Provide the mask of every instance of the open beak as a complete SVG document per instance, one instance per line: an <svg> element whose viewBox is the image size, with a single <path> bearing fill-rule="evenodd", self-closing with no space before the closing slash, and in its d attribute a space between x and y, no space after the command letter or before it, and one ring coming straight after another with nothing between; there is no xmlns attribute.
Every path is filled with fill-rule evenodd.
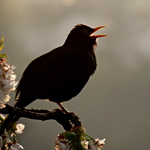
<svg viewBox="0 0 150 150"><path fill-rule="evenodd" d="M100 27L93 28L93 32L91 32L90 37L94 38L103 37L108 36L106 35L93 35L93 33L94 33L100 29L104 28L105 27L107 26L98 26Z"/></svg>

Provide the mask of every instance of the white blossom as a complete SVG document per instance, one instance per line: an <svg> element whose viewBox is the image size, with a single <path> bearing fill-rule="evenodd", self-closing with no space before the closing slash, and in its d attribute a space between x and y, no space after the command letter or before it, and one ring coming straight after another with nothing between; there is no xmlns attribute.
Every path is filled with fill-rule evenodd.
<svg viewBox="0 0 150 150"><path fill-rule="evenodd" d="M88 149L89 142L85 140L83 141L81 141L81 143L85 149Z"/></svg>
<svg viewBox="0 0 150 150"><path fill-rule="evenodd" d="M9 101L10 97L9 95L10 91L16 90L15 89L15 88L18 82L15 81L16 77L16 76L13 71L15 68L15 66L11 66L10 64L7 64L6 59L2 58L0 58L0 108L4 108L6 103Z"/></svg>
<svg viewBox="0 0 150 150"><path fill-rule="evenodd" d="M23 149L23 146L18 143L14 143L16 144L12 144L7 150L19 150L20 148Z"/></svg>
<svg viewBox="0 0 150 150"><path fill-rule="evenodd" d="M107 140L105 138L101 140L98 138L96 138L93 146L92 150L102 150L100 149L104 148L105 144L105 140Z"/></svg>
<svg viewBox="0 0 150 150"><path fill-rule="evenodd" d="M5 149L8 150L16 150L23 149L23 146L16 142L18 141L14 140L11 140L8 134L4 133L1 137L0 135L0 150L1 148L1 147L5 146Z"/></svg>
<svg viewBox="0 0 150 150"><path fill-rule="evenodd" d="M17 134L22 134L25 127L25 125L20 123L16 125L16 129L18 129L14 132Z"/></svg>
<svg viewBox="0 0 150 150"><path fill-rule="evenodd" d="M69 150L70 148L70 146L66 143L59 143L55 145L55 149L58 150Z"/></svg>
<svg viewBox="0 0 150 150"><path fill-rule="evenodd" d="M58 150L69 150L70 148L70 146L68 145L64 136L59 135L56 139L55 142L55 149Z"/></svg>

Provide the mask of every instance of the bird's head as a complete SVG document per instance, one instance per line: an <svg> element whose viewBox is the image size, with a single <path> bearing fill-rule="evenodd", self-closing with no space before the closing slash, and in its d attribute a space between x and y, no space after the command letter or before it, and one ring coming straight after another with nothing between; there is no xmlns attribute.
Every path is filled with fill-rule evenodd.
<svg viewBox="0 0 150 150"><path fill-rule="evenodd" d="M86 25L82 24L79 24L75 26L71 31L68 36L64 45L71 47L73 46L74 47L87 47L92 46L92 47L96 45L96 40L97 38L106 36L108 35L94 35L92 34L100 29L105 27L106 26L101 26L94 28L92 28Z"/></svg>

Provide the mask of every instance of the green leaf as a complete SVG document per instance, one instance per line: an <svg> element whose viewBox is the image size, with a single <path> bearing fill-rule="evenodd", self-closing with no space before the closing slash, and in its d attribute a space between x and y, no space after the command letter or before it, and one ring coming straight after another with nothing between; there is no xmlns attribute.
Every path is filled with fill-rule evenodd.
<svg viewBox="0 0 150 150"><path fill-rule="evenodd" d="M84 136L80 136L80 139L79 137L80 141L84 141L86 138Z"/></svg>
<svg viewBox="0 0 150 150"><path fill-rule="evenodd" d="M0 54L0 58L3 57L7 57L7 55L5 54Z"/></svg>
<svg viewBox="0 0 150 150"><path fill-rule="evenodd" d="M0 116L0 121L3 121L4 120L2 116Z"/></svg>
<svg viewBox="0 0 150 150"><path fill-rule="evenodd" d="M72 132L65 132L61 134L68 140L71 141L75 139L76 137L76 133Z"/></svg>
<svg viewBox="0 0 150 150"><path fill-rule="evenodd" d="M81 143L80 141L79 141L75 143L73 147L73 150L85 150L85 149Z"/></svg>
<svg viewBox="0 0 150 150"><path fill-rule="evenodd" d="M4 40L4 35L1 40L0 45L1 46Z"/></svg>
<svg viewBox="0 0 150 150"><path fill-rule="evenodd" d="M2 50L2 49L5 45L6 44L0 46L0 50Z"/></svg>

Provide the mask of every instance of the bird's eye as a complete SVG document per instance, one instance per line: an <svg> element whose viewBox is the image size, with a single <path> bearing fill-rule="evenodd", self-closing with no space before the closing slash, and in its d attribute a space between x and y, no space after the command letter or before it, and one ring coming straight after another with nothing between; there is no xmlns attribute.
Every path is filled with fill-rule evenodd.
<svg viewBox="0 0 150 150"><path fill-rule="evenodd" d="M82 32L83 35L87 35L88 33L89 32L85 29L83 29Z"/></svg>

